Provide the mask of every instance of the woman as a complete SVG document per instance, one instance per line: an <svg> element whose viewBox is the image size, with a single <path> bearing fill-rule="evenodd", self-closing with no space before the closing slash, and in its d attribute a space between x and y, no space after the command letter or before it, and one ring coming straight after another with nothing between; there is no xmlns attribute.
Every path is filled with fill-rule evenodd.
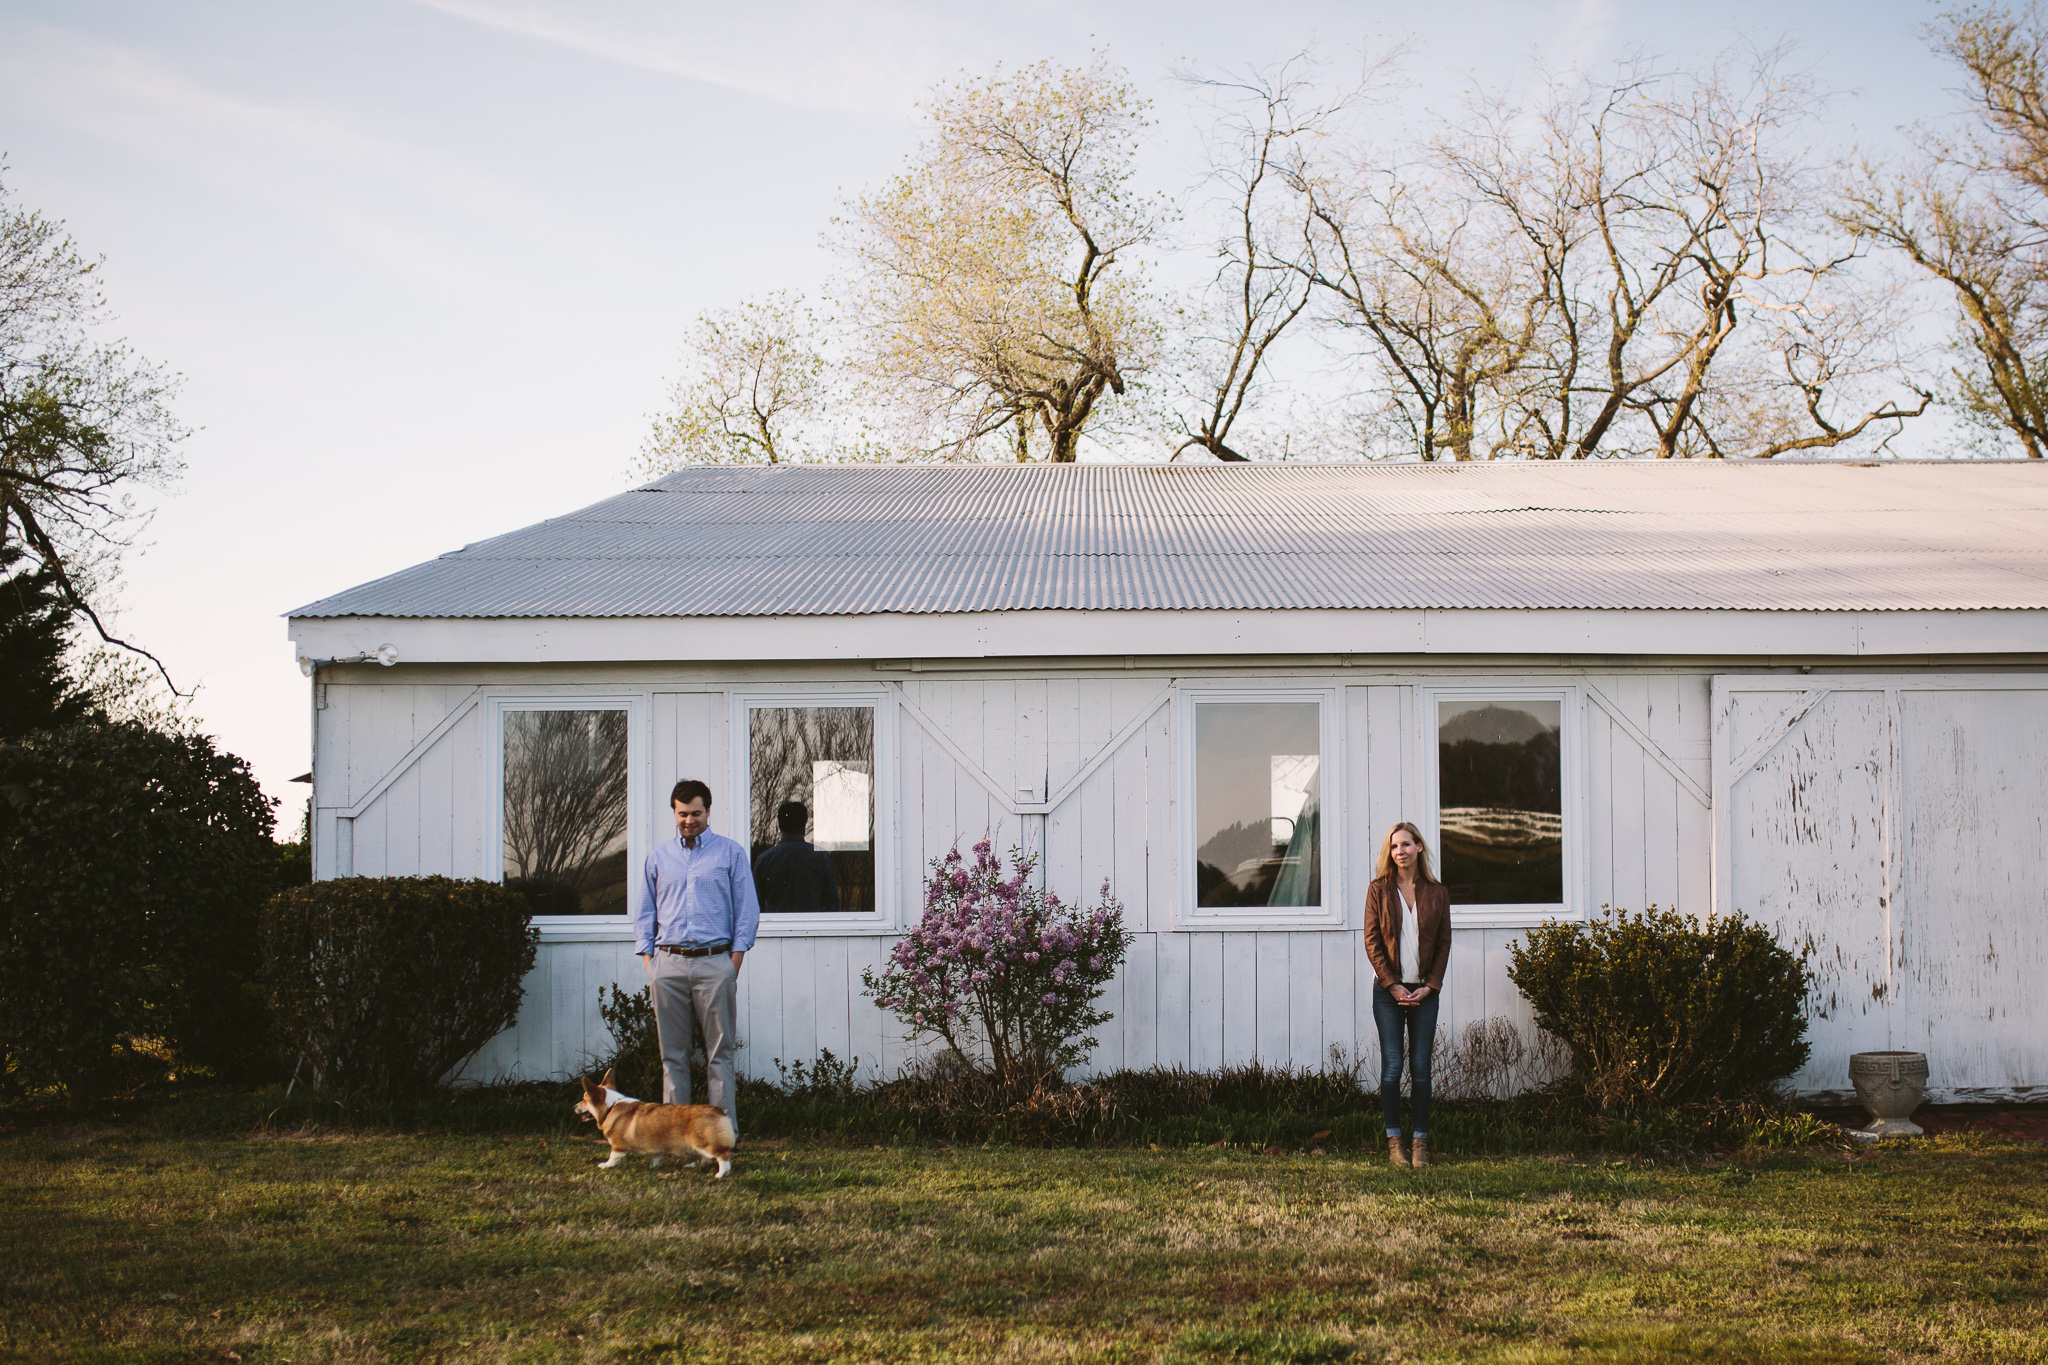
<svg viewBox="0 0 2048 1365"><path fill-rule="evenodd" d="M1451 938L1448 893L1431 871L1428 850L1416 825L1406 821L1395 824L1385 837L1367 894L1364 930L1366 953L1374 972L1373 1007L1382 1060L1380 1090L1390 1160L1396 1165L1421 1169L1428 1164L1428 1134L1431 1100L1430 1062ZM1409 1064L1413 1102L1412 1157L1404 1152L1400 1116L1400 1086L1404 1056Z"/></svg>

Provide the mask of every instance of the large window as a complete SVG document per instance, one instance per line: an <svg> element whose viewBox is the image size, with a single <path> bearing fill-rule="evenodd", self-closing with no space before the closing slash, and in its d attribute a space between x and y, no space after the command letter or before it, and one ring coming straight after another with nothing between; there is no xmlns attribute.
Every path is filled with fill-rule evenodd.
<svg viewBox="0 0 2048 1365"><path fill-rule="evenodd" d="M752 705L747 708L750 844L763 915L873 912L876 903L875 799L875 707L868 705Z"/></svg>
<svg viewBox="0 0 2048 1365"><path fill-rule="evenodd" d="M1454 905L1552 905L1564 902L1563 703L1559 698L1517 699L1438 696L1436 709L1440 876Z"/></svg>
<svg viewBox="0 0 2048 1365"><path fill-rule="evenodd" d="M1315 701L1197 701L1194 705L1194 837L1196 904L1201 908L1319 907L1323 904L1321 819L1324 770L1320 705Z"/></svg>
<svg viewBox="0 0 2048 1365"><path fill-rule="evenodd" d="M505 881L526 891L538 914L622 914L627 910L628 808L628 713L620 709L506 709L503 713L502 864Z"/></svg>

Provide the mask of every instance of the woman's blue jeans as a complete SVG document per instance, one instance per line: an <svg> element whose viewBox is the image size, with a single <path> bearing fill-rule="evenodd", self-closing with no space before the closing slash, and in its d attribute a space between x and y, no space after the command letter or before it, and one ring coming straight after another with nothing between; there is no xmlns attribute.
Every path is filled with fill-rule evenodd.
<svg viewBox="0 0 2048 1365"><path fill-rule="evenodd" d="M1431 1105L1431 1059L1441 997L1433 990L1420 1005L1402 1006L1385 987L1373 984L1373 1011L1378 1033L1382 1063L1380 1083L1384 1126L1389 1137L1401 1136L1400 1089L1404 1060L1410 1072L1413 1115L1412 1136L1428 1137Z"/></svg>

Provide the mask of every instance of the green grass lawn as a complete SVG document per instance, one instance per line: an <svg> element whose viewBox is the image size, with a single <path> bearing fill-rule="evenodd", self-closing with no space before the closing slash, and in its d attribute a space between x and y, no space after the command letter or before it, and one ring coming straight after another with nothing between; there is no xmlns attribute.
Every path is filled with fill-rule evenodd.
<svg viewBox="0 0 2048 1365"><path fill-rule="evenodd" d="M573 1138L454 1136L187 1139L108 1127L31 1129L0 1140L0 1352L26 1360L1140 1361L2048 1361L2048 1147L1974 1138L1927 1140L1855 1158L1789 1155L1713 1169L1575 1159L1458 1158L1414 1175L1356 1155L747 1144L726 1183L689 1170L595 1169L600 1149Z"/></svg>

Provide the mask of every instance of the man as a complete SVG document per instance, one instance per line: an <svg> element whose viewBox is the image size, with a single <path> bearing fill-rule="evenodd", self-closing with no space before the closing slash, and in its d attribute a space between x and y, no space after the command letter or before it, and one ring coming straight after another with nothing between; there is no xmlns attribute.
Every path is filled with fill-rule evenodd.
<svg viewBox="0 0 2048 1365"><path fill-rule="evenodd" d="M755 859L753 870L763 913L794 913L836 911L841 908L836 880L829 855L818 851L802 837L810 814L802 801L783 801L776 814L782 837L779 843L761 852Z"/></svg>
<svg viewBox="0 0 2048 1365"><path fill-rule="evenodd" d="M690 1059L696 1029L701 1029L707 1058L708 1102L723 1109L738 1131L732 1057L736 1008L736 980L746 953L754 946L760 913L746 852L739 843L707 830L712 791L703 781L688 779L677 782L670 797L678 837L659 846L645 859L642 894L635 914L636 946L650 980L663 1067L663 1101L671 1103L692 1103Z"/></svg>

